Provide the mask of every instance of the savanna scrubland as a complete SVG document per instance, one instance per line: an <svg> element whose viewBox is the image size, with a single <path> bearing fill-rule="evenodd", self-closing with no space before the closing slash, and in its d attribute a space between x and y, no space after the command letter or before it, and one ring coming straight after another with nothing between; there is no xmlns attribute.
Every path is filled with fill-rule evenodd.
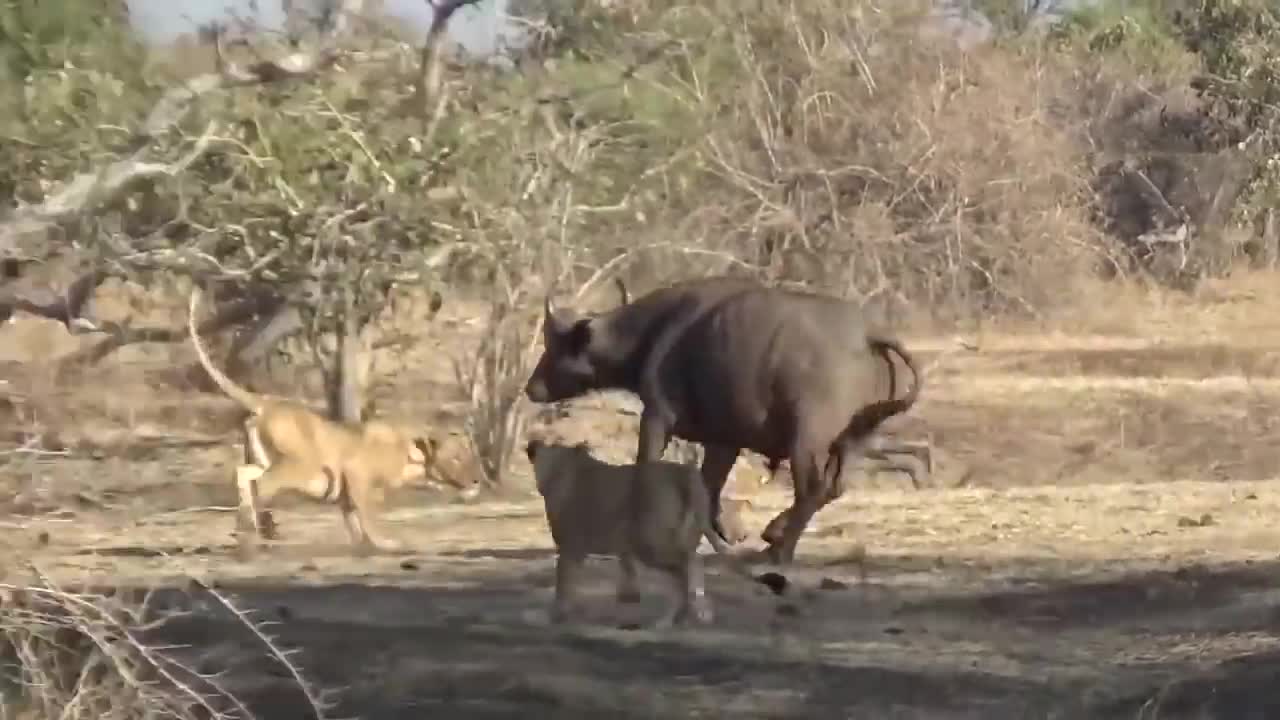
<svg viewBox="0 0 1280 720"><path fill-rule="evenodd" d="M820 0L804 3L557 1L519 7L530 41L497 64L453 52L438 31L413 40L373 5L342 4L327 26L300 26L296 44L233 20L162 46L142 44L112 3L11 0L0 15L0 196L0 317L0 713L3 717L558 717L1263 718L1279 712L1272 688L1280 662L1275 418L1280 399L1276 219L1280 17L1265 2L1109 2L1041 27L1010 2L975 3L990 19L990 38L959 44L924 3ZM593 564L592 625L569 630L545 627L554 552L520 446L529 429L547 426L617 462L634 452L635 401L602 395L551 413L518 398L536 352L543 295L604 309L620 276L634 295L678 278L721 271L860 299L872 317L895 328L928 366L922 400L888 429L933 444L937 470L920 491L895 474L857 476L846 496L820 513L799 547L797 578L808 589L782 605L709 562L717 624L670 635L617 628L658 608L612 605L612 560ZM233 376L257 390L302 398L339 416L409 417L443 438L439 473L387 501L385 526L416 549L405 556L353 557L331 506L278 502L282 541L250 562L232 553L239 413L197 366L185 329L187 296L196 283L211 294L200 332ZM755 460L739 463L730 487L753 534L789 500L785 474L769 483Z"/></svg>

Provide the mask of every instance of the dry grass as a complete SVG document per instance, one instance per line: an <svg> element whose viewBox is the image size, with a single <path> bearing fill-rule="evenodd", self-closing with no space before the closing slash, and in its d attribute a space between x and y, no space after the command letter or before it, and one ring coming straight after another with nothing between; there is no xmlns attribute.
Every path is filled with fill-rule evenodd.
<svg viewBox="0 0 1280 720"><path fill-rule="evenodd" d="M960 717L1235 718L1258 712L1272 681L1240 666L1277 658L1275 567L1280 361L1275 274L1240 274L1176 294L1135 276L1120 244L1090 221L1094 166L1145 133L1163 87L1137 69L1038 48L999 46L963 53L915 36L911 7L824 1L754 8L720 0L696 5L619 2L602 11L618 33L598 51L624 68L566 57L505 83L453 88L460 99L440 132L452 151L423 187L416 125L380 115L402 92L403 67L353 68L326 93L236 99L267 136L250 151L341 145L362 134L377 152L352 153L352 168L402 158L405 189L385 214L430 227L456 252L440 262L455 292L439 316L396 310L384 325L414 339L379 356L378 408L465 438L479 474L510 491L502 501L415 486L388 516L419 544L413 557L354 558L333 537L338 521L331 508L281 503L282 542L255 561L236 562L231 547L232 403L195 389L186 345L130 347L99 366L59 377L54 361L94 341L27 319L0 328L0 501L0 573L9 590L0 617L7 640L2 713L15 692L35 717L216 717L242 706L260 717L548 716L687 717ZM869 477L820 515L801 547L800 592L780 608L727 573L712 571L719 625L671 637L614 630L653 608L610 608L604 572L597 575L595 627L561 632L543 627L552 549L536 497L519 492L528 469L515 449L527 422L519 393L537 342L525 329L545 286L570 285L606 265L628 277L633 294L680 276L725 269L870 299L932 366L923 399L893 430L932 438L940 466L933 488L905 492L905 477ZM565 438L590 440L607 459L628 460L638 420L610 398L592 398L555 423ZM135 287L107 286L95 302L99 318L179 324L183 302ZM741 466L732 489L753 499L747 524L759 526L788 502L785 488L754 484ZM140 597L124 603L81 592L90 585L167 587L161 624ZM332 143L303 121L319 105L340 105L353 130ZM242 223L243 196L220 195L194 210L209 224ZM256 179L254 203L271 205L276 172L251 162L234 171ZM563 85L575 92L573 118L528 107ZM186 592L190 578L237 588L241 612L223 589ZM490 282L503 265L522 269L518 283ZM292 395L319 397L318 389L288 377ZM957 330L980 349L949 354ZM329 711L314 687L341 690ZM306 178L316 169L299 156L289 168ZM639 63L656 39L668 50ZM33 560L42 577L6 559ZM476 283L500 291L465 297Z"/></svg>
<svg viewBox="0 0 1280 720"><path fill-rule="evenodd" d="M5 677L0 682L0 707L6 717L83 718L132 718L169 717L181 720L235 718L256 717L228 688L228 680L236 680L233 673L201 671L205 663L200 657L183 657L183 649L161 644L158 639L184 613L157 604L153 594L137 592L66 590L36 572L41 581L22 585L0 583L0 658L4 659ZM293 654L280 649L266 630L222 594L202 587L196 591L226 610L251 633L294 682L316 720L326 717L326 705L289 657Z"/></svg>
<svg viewBox="0 0 1280 720"><path fill-rule="evenodd" d="M613 607L608 566L590 570L591 626L562 634L541 625L550 590L552 548L536 497L517 493L459 503L453 494L419 488L389 506L386 519L421 550L412 556L354 559L333 536L339 521L331 509L286 502L277 517L285 540L253 562L233 561L227 477L237 449L156 449L134 459L16 454L0 457L14 515L0 530L7 557L28 557L58 585L184 586L190 576L235 593L238 602L284 624L269 626L316 687L334 689L332 714L378 718L434 710L457 718L601 711L626 717L735 713L749 717L852 716L970 717L978 706L997 716L1137 717L1144 704L1160 698L1158 718L1239 717L1260 708L1266 661L1280 652L1274 621L1278 451L1272 449L1280 372L1256 323L1276 308L1266 277L1245 276L1217 287L1230 305L1215 304L1212 296L1160 301L1183 321L1176 333L1082 335L1010 325L981 338L978 351L945 354L950 338L918 338L923 362L937 361L920 404L894 428L909 435L931 435L939 455L935 486L917 493L897 475L859 478L846 498L819 514L803 543L795 579L805 590L793 599L800 614L783 613L711 562L718 625L679 637L611 629L649 616L657 606ZM239 666L231 691L261 717L310 712L293 676L274 674L258 637L211 602L178 593L184 614L147 641L187 643L181 660L201 672ZM387 392L396 413L458 423L469 406L454 378L451 357L467 358L486 331L485 302L448 304L420 344L399 354ZM632 450L636 419L603 397L582 403L557 424L560 435L591 440L607 458L624 460ZM744 518L753 533L790 500L784 486L755 486L741 470L730 490L753 501ZM170 362L166 353L149 362L120 363L113 372L137 375ZM191 395L158 387L147 400L162 405ZM40 586L11 565L6 583ZM517 479L529 470L518 457L511 471Z"/></svg>

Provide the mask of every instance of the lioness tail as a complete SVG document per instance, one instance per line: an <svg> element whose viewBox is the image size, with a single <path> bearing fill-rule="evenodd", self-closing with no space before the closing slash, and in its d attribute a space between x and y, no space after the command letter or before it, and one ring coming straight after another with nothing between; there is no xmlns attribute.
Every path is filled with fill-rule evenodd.
<svg viewBox="0 0 1280 720"><path fill-rule="evenodd" d="M263 408L263 401L257 395L238 385L216 367L213 364L201 342L197 330L195 316L201 293L197 286L190 297L189 308L188 326L198 358L205 370L224 393L255 415L259 414Z"/></svg>

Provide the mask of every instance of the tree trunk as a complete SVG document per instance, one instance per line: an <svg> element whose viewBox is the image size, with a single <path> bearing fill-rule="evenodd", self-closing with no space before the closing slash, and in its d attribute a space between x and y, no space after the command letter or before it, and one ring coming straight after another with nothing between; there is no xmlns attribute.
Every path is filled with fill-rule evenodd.
<svg viewBox="0 0 1280 720"><path fill-rule="evenodd" d="M347 422L357 423L362 421L364 402L358 376L357 367L360 361L360 336L359 329L352 317L348 315L339 342L338 375L338 417Z"/></svg>
<svg viewBox="0 0 1280 720"><path fill-rule="evenodd" d="M363 418L363 388L359 380L359 365L361 358L361 327L357 315L355 299L351 290L347 289L344 294L336 356L332 373L326 374L326 392L328 396L330 417L344 422L359 423Z"/></svg>

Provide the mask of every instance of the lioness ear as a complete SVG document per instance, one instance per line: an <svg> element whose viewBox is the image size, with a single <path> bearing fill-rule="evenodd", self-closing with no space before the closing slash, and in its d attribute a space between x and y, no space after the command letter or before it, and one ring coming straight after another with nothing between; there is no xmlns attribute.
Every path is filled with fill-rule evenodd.
<svg viewBox="0 0 1280 720"><path fill-rule="evenodd" d="M527 456L531 463L534 461L536 454L540 451L542 444L540 440L532 439L527 442L525 450Z"/></svg>
<svg viewBox="0 0 1280 720"><path fill-rule="evenodd" d="M420 457L413 456L412 459L416 462L424 463L435 456L438 446L438 442L435 438L429 437L418 437L413 440L413 448Z"/></svg>

